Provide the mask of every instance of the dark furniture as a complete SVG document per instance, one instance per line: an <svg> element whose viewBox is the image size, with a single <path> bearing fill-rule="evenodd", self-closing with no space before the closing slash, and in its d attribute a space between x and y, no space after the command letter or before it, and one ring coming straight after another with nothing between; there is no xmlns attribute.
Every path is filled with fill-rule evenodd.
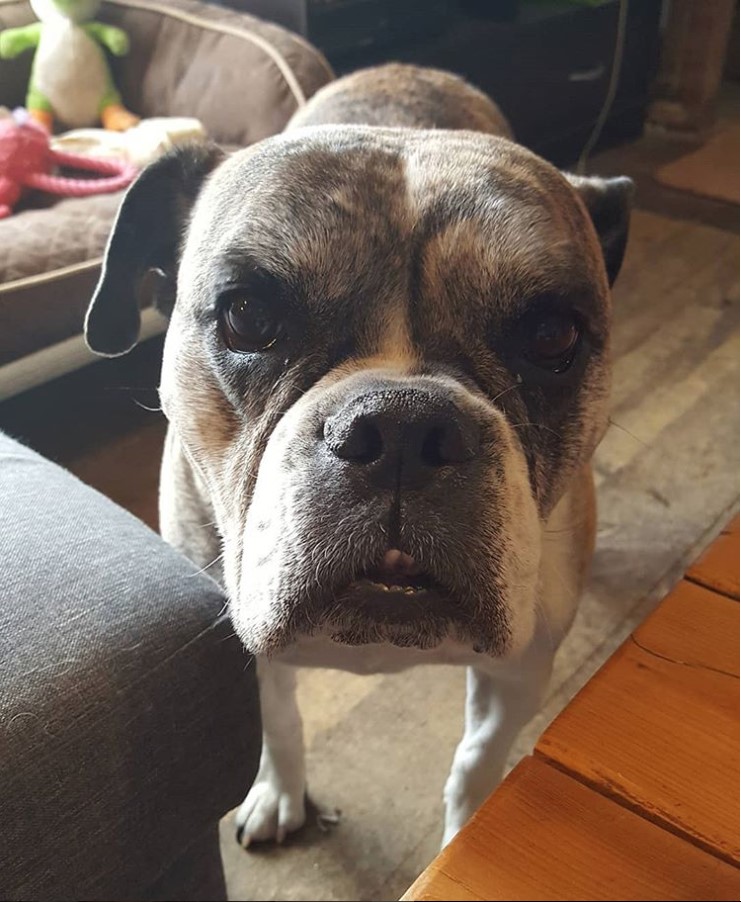
<svg viewBox="0 0 741 902"><path fill-rule="evenodd" d="M422 0L403 3L375 0L223 0L228 4L247 11L256 10L304 33L324 51L338 74L393 59L444 68L461 74L492 96L509 118L520 141L560 165L571 163L578 157L596 121L606 95L614 53L619 0L604 0L596 5L555 0L449 0L444 4ZM652 77L658 64L661 0L633 0L629 5L622 73L617 94L599 146L606 146L637 137L642 130Z"/></svg>

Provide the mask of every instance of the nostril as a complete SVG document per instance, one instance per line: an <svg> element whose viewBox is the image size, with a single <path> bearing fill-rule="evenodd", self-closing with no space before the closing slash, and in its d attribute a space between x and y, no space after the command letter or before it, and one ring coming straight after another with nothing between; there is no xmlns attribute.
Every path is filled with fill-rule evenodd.
<svg viewBox="0 0 741 902"><path fill-rule="evenodd" d="M446 436L444 427L435 427L430 429L423 441L420 456L423 463L429 466L437 467L445 465L451 461L445 456L443 448Z"/></svg>
<svg viewBox="0 0 741 902"><path fill-rule="evenodd" d="M359 463L367 464L374 462L380 458L383 452L383 441L381 433L376 424L363 418L358 423L353 433L351 442L352 448L351 458Z"/></svg>
<svg viewBox="0 0 741 902"><path fill-rule="evenodd" d="M421 460L425 465L438 467L456 463L462 463L473 459L476 455L478 447L478 440L477 431L472 423L466 428L453 421L437 425L428 429L423 441L420 453Z"/></svg>
<svg viewBox="0 0 741 902"><path fill-rule="evenodd" d="M341 459L361 464L369 464L375 462L383 455L383 441L381 433L378 427L370 418L359 416L354 418L349 422L343 422L337 425L331 419L326 421L324 427L324 440L331 452L337 457Z"/></svg>

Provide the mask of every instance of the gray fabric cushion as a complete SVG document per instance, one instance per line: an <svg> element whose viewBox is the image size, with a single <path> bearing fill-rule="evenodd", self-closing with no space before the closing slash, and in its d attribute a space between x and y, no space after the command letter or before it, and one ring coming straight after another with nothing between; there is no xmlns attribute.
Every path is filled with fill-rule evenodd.
<svg viewBox="0 0 741 902"><path fill-rule="evenodd" d="M217 585L133 517L35 453L0 435L0 847L0 899L144 899L184 852L239 800L253 779L260 750L260 726L254 667L222 615L224 599Z"/></svg>

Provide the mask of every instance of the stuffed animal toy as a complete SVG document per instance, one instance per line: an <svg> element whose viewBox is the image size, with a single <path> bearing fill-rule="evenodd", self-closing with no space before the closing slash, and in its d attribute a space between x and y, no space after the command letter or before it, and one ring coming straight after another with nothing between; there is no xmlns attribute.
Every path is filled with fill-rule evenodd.
<svg viewBox="0 0 741 902"><path fill-rule="evenodd" d="M50 148L48 132L26 114L19 112L10 117L0 118L0 219L10 215L24 188L34 188L57 195L70 196L82 196L119 190L129 184L137 174L137 170L129 164L118 161L95 159L75 154L61 153ZM100 173L108 177L97 179L79 179L52 175L54 166L63 166Z"/></svg>
<svg viewBox="0 0 741 902"><path fill-rule="evenodd" d="M127 36L121 29L98 22L93 19L99 8L99 0L30 0L32 8L40 21L23 27L0 31L0 58L13 58L28 49L36 48L26 105L35 120L51 131L55 117L63 126L74 127L90 126L100 122L109 130L122 131L136 124L139 119L124 107L114 85L103 48L118 56L126 55L129 44Z"/></svg>

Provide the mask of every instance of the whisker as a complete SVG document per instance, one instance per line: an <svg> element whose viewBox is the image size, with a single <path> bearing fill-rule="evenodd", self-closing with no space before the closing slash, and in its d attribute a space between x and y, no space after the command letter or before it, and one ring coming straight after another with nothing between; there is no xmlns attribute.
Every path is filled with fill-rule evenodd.
<svg viewBox="0 0 741 902"><path fill-rule="evenodd" d="M560 438L561 434L555 430L548 426L544 424L532 422L525 422L519 423L511 424L512 428L532 427L544 429L552 433L557 437Z"/></svg>
<svg viewBox="0 0 741 902"><path fill-rule="evenodd" d="M157 391L156 386L148 385L131 386L123 385L111 385L103 387L105 391L109 391L111 392L115 391L136 392L134 391L143 392L149 391L152 392Z"/></svg>
<svg viewBox="0 0 741 902"><path fill-rule="evenodd" d="M572 524L567 527L556 529L544 529L543 533L547 535L557 535L567 533L572 533L583 527L586 521L582 521Z"/></svg>
<svg viewBox="0 0 741 902"><path fill-rule="evenodd" d="M135 405L144 410L150 412L162 412L162 406L155 407L151 407L141 402L134 398L133 401Z"/></svg>
<svg viewBox="0 0 741 902"><path fill-rule="evenodd" d="M650 448L650 445L641 439L625 427L618 423L610 417L608 418L608 422L610 426L614 426L620 429L627 434L637 442L646 448Z"/></svg>
<svg viewBox="0 0 741 902"><path fill-rule="evenodd" d="M499 400L502 396L515 389L519 387L519 383L514 383L498 393L495 397L490 400L492 404Z"/></svg>
<svg viewBox="0 0 741 902"><path fill-rule="evenodd" d="M224 552L222 552L213 560L208 564L199 570L195 573L190 575L190 578L194 578L203 573L211 567L220 561L224 556Z"/></svg>

